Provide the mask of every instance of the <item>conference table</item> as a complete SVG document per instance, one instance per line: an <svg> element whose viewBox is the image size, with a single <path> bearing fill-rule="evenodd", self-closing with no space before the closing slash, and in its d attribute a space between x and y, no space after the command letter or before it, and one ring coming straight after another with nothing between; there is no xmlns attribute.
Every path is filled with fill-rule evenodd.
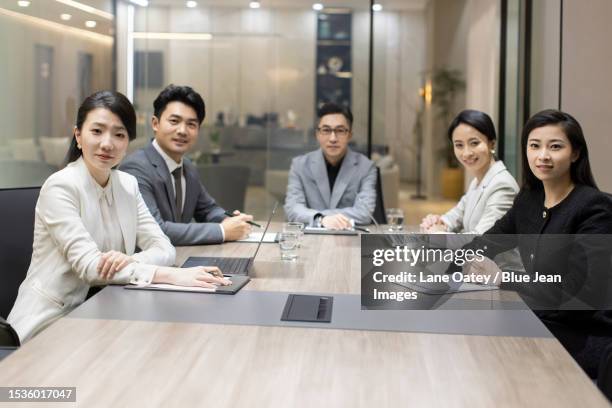
<svg viewBox="0 0 612 408"><path fill-rule="evenodd" d="M115 407L165 406L174 407L364 407L368 406L571 407L606 407L610 404L564 349L529 310L360 310L360 237L304 235L297 262L281 262L278 244L263 243L250 274L252 280L236 295L124 290L110 285L0 362L0 386L76 387L77 403L61 402L54 406ZM331 294L334 298L334 324L280 322L280 315L288 293ZM177 265L190 256L252 256L257 245L252 243L227 243L222 245L177 247ZM21 403L17 406L53 406L53 403ZM271 231L278 231L282 225L273 222ZM490 293L476 296L505 296Z"/></svg>

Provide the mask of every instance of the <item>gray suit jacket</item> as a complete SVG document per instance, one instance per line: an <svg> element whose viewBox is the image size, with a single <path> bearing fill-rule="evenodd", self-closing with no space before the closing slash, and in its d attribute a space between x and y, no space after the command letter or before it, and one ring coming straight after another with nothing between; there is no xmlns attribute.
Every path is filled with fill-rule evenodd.
<svg viewBox="0 0 612 408"><path fill-rule="evenodd" d="M340 169L333 189L330 193L327 171L322 150L319 149L293 159L290 170L285 204L284 209L289 221L298 221L308 225L312 223L316 214L330 215L341 213L352 219L358 224L371 224L370 215L373 213L376 201L376 169L374 163L361 154L354 152L349 148Z"/></svg>
<svg viewBox="0 0 612 408"><path fill-rule="evenodd" d="M133 153L125 159L121 165L120 169L131 174L136 177L143 198L153 216L173 244L178 246L183 245L214 244L223 242L223 235L219 223L225 218L224 209L220 207L208 193L200 181L196 167L187 159L183 159L186 184L185 200L181 219L177 220L175 214L175 195L170 173L164 160L151 143L145 147Z"/></svg>

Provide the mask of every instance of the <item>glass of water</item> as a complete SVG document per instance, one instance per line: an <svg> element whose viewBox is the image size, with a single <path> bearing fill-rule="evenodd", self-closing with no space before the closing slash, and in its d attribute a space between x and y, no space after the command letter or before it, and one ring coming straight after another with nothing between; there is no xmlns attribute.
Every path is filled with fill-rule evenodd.
<svg viewBox="0 0 612 408"><path fill-rule="evenodd" d="M279 244L281 256L281 260L286 261L294 261L297 259L298 255L297 251L299 239L299 232L295 231L282 231L279 235Z"/></svg>
<svg viewBox="0 0 612 408"><path fill-rule="evenodd" d="M301 247L301 242L304 235L304 230L305 226L303 223L299 222L288 222L283 224L283 232L296 232L298 235L298 244L297 242L298 247Z"/></svg>
<svg viewBox="0 0 612 408"><path fill-rule="evenodd" d="M403 210L398 208L390 208L386 210L387 222L389 226L389 231L399 231L403 230L404 216Z"/></svg>

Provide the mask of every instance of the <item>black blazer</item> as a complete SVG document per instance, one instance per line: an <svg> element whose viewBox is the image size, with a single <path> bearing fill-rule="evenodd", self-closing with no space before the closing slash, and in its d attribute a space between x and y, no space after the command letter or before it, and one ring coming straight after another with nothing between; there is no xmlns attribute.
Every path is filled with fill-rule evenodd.
<svg viewBox="0 0 612 408"><path fill-rule="evenodd" d="M533 296L531 308L554 309L574 296L596 309L603 303L610 303L610 289L612 282L611 258L612 246L601 234L612 234L612 199L606 194L594 188L578 184L562 202L551 208L544 207L544 190L534 190L522 189L517 196L510 210L489 229L483 236L476 239L471 246L485 248L485 254L490 258L509 249L517 247L527 274L533 276L536 272L547 274L559 273L562 277L562 284L521 285L521 293ZM519 288L515 285L508 284L504 288ZM500 237L496 234L508 234Z"/></svg>

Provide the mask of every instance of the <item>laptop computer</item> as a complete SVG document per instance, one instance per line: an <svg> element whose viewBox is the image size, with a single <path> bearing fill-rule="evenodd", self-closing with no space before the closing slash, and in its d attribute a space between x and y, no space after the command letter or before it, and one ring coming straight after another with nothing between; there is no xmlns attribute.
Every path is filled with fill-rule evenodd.
<svg viewBox="0 0 612 408"><path fill-rule="evenodd" d="M248 275L253 265L255 259L263 241L270 224L272 218L278 206L278 201L276 201L267 221L264 231L259 241L255 252L253 256L248 258L226 257L190 257L180 266L183 268L198 266L216 266L220 268L224 275L232 276L233 275Z"/></svg>

